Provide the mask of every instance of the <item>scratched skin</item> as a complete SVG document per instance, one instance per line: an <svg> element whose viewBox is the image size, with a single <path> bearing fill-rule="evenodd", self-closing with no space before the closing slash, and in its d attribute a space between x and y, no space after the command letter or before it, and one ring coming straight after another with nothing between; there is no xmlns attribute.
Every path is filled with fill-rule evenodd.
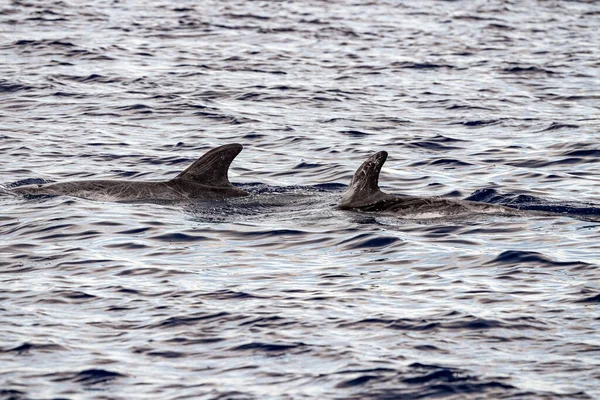
<svg viewBox="0 0 600 400"><path fill-rule="evenodd" d="M437 197L396 196L385 193L380 190L378 182L381 169L387 158L387 152L382 151L372 155L357 169L347 190L340 201L339 209L356 210L366 212L376 212L382 214L393 214L401 216L414 216L430 218L449 216L462 216L480 213L513 216L524 215L520 211L501 206L471 201L448 199Z"/></svg>
<svg viewBox="0 0 600 400"><path fill-rule="evenodd" d="M33 196L46 195L52 196L67 195L101 201L171 201L197 199L213 200L226 198L246 196L248 193L231 185L227 177L228 168L233 160L242 150L242 145L232 144L218 147L208 152L175 178L167 181L148 181L96 180L64 182L17 187L13 189L14 193Z"/></svg>

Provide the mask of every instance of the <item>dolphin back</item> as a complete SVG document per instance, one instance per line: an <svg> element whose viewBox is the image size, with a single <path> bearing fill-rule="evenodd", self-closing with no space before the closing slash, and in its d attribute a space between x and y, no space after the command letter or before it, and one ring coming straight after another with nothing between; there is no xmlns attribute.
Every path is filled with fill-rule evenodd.
<svg viewBox="0 0 600 400"><path fill-rule="evenodd" d="M343 209L355 208L369 205L379 201L387 199L390 196L382 192L379 187L378 182L381 169L387 158L388 154L386 151L381 151L370 156L356 171L349 185L340 202L339 207Z"/></svg>
<svg viewBox="0 0 600 400"><path fill-rule="evenodd" d="M209 186L220 187L231 187L232 185L228 178L228 171L232 162L243 149L242 145L238 144L228 144L212 149L206 153L186 169L174 178L175 180L179 179Z"/></svg>

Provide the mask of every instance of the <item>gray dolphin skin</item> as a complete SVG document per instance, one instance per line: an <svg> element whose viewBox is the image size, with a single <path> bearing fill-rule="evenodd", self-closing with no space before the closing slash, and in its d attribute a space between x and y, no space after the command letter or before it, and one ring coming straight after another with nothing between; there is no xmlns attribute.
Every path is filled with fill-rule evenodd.
<svg viewBox="0 0 600 400"><path fill-rule="evenodd" d="M173 179L165 181L136 181L114 180L87 180L24 186L14 188L12 192L17 194L38 196L43 195L57 196L64 195L102 201L172 201L196 199L205 200L215 200L236 197L248 196L247 192L233 186L228 179L228 170L233 160L242 150L242 144L228 144L210 150Z"/></svg>
<svg viewBox="0 0 600 400"><path fill-rule="evenodd" d="M502 206L463 200L453 200L435 197L396 196L385 193L380 190L378 183L381 169L387 158L388 152L381 151L372 155L358 168L340 202L338 208L345 210L356 210L366 212L391 213L409 217L422 217L431 218L448 216L467 215L475 213L497 214L514 216L523 214L517 210Z"/></svg>

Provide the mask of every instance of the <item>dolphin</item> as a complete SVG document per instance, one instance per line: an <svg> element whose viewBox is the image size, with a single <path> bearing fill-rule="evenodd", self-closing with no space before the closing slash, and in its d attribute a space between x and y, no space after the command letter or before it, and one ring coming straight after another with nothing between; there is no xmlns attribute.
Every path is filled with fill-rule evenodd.
<svg viewBox="0 0 600 400"><path fill-rule="evenodd" d="M233 160L242 150L242 144L228 144L210 150L173 179L162 181L93 180L86 180L22 186L11 189L13 193L32 196L41 196L46 195L55 196L64 195L102 201L172 201L196 199L205 200L215 200L246 196L250 193L233 186L228 179L228 170Z"/></svg>
<svg viewBox="0 0 600 400"><path fill-rule="evenodd" d="M417 218L429 218L470 215L478 213L507 215L511 216L522 215L518 210L502 206L464 200L457 200L434 197L396 196L382 192L378 184L381 169L389 154L385 151L381 151L372 155L357 169L347 189L340 200L338 208L344 210L356 210L366 212L375 212Z"/></svg>

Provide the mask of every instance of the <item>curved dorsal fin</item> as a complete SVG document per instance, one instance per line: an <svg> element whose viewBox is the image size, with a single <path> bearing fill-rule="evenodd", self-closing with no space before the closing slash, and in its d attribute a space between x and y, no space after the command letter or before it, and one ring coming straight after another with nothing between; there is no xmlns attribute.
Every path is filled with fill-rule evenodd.
<svg viewBox="0 0 600 400"><path fill-rule="evenodd" d="M185 170L178 175L175 179L180 179L213 186L232 186L228 179L228 170L232 162L235 158L243 149L242 145L238 144L228 144L213 149L207 152Z"/></svg>
<svg viewBox="0 0 600 400"><path fill-rule="evenodd" d="M352 208L369 205L389 197L389 196L381 191L378 185L378 182L381 169L387 158L388 154L386 151L381 151L370 156L356 171L350 183L339 204L339 208Z"/></svg>

